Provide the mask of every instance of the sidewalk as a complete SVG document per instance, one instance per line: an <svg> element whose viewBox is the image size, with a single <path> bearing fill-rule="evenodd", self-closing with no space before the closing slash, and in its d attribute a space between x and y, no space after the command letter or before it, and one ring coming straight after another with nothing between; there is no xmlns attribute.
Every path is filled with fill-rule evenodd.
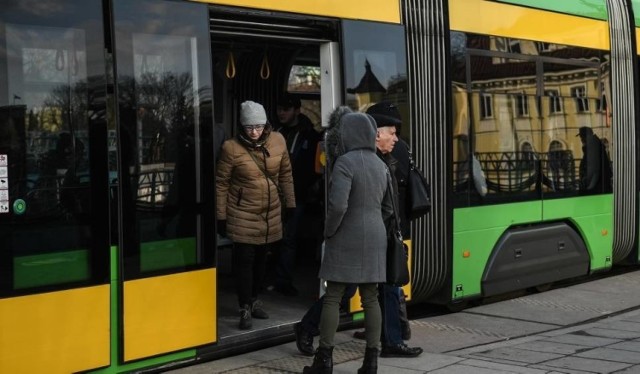
<svg viewBox="0 0 640 374"><path fill-rule="evenodd" d="M640 373L640 270L577 285L467 309L461 312L411 321L412 339L407 343L411 346L420 346L426 351L417 358L379 358L379 374L402 374L421 373L454 374L524 373L528 374L583 373ZM174 374L228 373L301 373L304 366L310 365L312 358L298 354L295 342L258 351L170 371ZM360 366L364 353L364 342L352 338L352 330L337 333L334 354L334 374L355 373Z"/></svg>

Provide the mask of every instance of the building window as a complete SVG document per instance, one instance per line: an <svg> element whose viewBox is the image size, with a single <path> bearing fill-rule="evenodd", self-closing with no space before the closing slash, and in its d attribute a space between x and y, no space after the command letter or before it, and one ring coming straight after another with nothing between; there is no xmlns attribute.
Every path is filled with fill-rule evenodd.
<svg viewBox="0 0 640 374"><path fill-rule="evenodd" d="M589 111L589 106L588 99L586 93L586 86L577 86L571 88L571 96L575 98L576 104L576 109L578 113L583 113Z"/></svg>
<svg viewBox="0 0 640 374"><path fill-rule="evenodd" d="M551 51L551 43L541 42L536 42L536 46L538 51L538 53L547 52Z"/></svg>
<svg viewBox="0 0 640 374"><path fill-rule="evenodd" d="M551 114L555 114L562 113L562 103L558 90L546 90L545 95L549 97L549 113Z"/></svg>
<svg viewBox="0 0 640 374"><path fill-rule="evenodd" d="M489 94L484 94L484 93L480 95L480 113L481 119L484 119L493 118L492 105L492 96Z"/></svg>
<svg viewBox="0 0 640 374"><path fill-rule="evenodd" d="M521 93L516 95L515 106L516 104L516 110L515 110L517 117L528 117L529 115L528 103L528 99L526 95L523 93Z"/></svg>
<svg viewBox="0 0 640 374"><path fill-rule="evenodd" d="M509 39L509 45L508 43L509 51L509 52L518 54L522 53L521 48L520 40L514 39Z"/></svg>
<svg viewBox="0 0 640 374"><path fill-rule="evenodd" d="M607 110L607 102L605 85L602 81L600 84L600 93L599 97L596 101L597 110L601 112L606 112Z"/></svg>

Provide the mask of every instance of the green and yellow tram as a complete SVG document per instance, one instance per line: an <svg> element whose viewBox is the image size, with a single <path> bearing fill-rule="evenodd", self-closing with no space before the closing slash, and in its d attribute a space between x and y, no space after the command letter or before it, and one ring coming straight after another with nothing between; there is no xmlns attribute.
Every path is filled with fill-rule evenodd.
<svg viewBox="0 0 640 374"><path fill-rule="evenodd" d="M287 91L301 99L303 112L321 129L331 111L341 104L360 110L383 100L397 104L405 120L400 131L432 186L433 212L412 223L411 254L412 283L405 288L413 303L437 303L462 308L467 301L609 270L614 265L638 263L637 89L638 69L635 2L616 0L565 1L560 4L522 0L376 0L365 3L349 0L298 1L222 0L200 1L139 0L70 0L0 1L0 288L0 373L134 372L220 357L292 339L292 326L321 292L317 276L323 217L322 198L309 202L294 275L299 296L284 296L265 288L263 301L272 318L255 322L253 331L238 331L229 242L215 234L215 159L222 132L234 136L240 101L260 101L274 119L277 96ZM359 319L357 314L345 314L344 323Z"/></svg>

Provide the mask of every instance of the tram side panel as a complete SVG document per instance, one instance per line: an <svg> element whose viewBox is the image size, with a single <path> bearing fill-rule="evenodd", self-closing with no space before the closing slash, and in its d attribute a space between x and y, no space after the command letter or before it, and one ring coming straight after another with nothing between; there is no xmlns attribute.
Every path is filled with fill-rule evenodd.
<svg viewBox="0 0 640 374"><path fill-rule="evenodd" d="M612 200L610 184L603 183L589 189L586 182L586 146L579 135L585 128L600 139L602 159L609 157L613 144L607 106L609 79L609 67L605 56L609 41L601 37L586 40L580 33L586 26L607 33L607 22L509 5L467 0L462 4L450 4L451 42L452 102L454 106L453 137L453 194L455 199L451 300L483 296L534 286L610 268L612 245ZM556 18L554 35L533 25L540 17ZM522 21L506 25L506 13ZM469 8L488 17L467 17ZM576 269L563 271L565 265ZM548 263L547 267L538 267L539 263Z"/></svg>

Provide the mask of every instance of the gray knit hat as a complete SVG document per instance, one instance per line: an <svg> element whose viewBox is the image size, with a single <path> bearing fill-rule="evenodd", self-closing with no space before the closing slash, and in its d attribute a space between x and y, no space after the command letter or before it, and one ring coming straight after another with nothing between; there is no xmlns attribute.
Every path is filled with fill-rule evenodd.
<svg viewBox="0 0 640 374"><path fill-rule="evenodd" d="M246 101L241 104L240 119L240 124L244 126L251 125L265 125L267 122L267 117L264 108L261 104L251 101Z"/></svg>

